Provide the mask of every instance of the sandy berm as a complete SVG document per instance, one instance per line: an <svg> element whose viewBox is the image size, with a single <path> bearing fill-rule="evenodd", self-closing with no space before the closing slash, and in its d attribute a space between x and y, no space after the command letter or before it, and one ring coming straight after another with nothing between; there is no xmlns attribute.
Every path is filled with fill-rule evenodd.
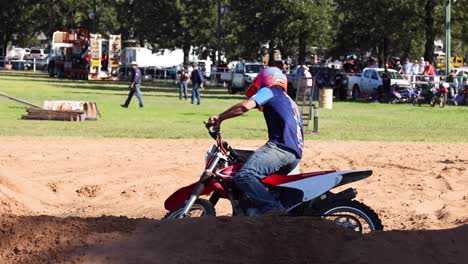
<svg viewBox="0 0 468 264"><path fill-rule="evenodd" d="M306 217L292 218L279 217L231 218L228 204L224 202L217 207L218 218L211 217L179 220L159 220L167 213L162 203L174 191L197 180L203 168L204 154L214 141L209 140L125 139L35 138L9 137L0 139L0 263L468 263L468 144L356 142L322 142L308 141L302 163L302 171L362 169L372 169L375 173L368 179L349 185L358 189L358 200L367 204L380 215L386 231L367 235L358 235L323 221ZM254 149L262 145L263 141L232 140L231 145L238 148Z"/></svg>

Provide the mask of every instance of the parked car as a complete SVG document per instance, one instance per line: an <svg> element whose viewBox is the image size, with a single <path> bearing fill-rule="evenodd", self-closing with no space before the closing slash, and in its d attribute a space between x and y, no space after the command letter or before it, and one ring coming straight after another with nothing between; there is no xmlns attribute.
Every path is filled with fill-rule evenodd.
<svg viewBox="0 0 468 264"><path fill-rule="evenodd" d="M228 94L234 94L238 91L245 91L251 83L261 70L265 68L264 64L257 62L239 62L232 70L230 83L228 86Z"/></svg>
<svg viewBox="0 0 468 264"><path fill-rule="evenodd" d="M209 60L199 60L195 62L190 62L189 65L191 66L195 63L197 64L199 69L202 71L204 79L209 78L210 78L211 74L211 72L212 62ZM190 68L189 70L189 74L191 72Z"/></svg>
<svg viewBox="0 0 468 264"><path fill-rule="evenodd" d="M336 88L335 83L339 80L341 81L343 76L338 69L334 68L312 65L307 65L311 74L314 79L317 89L325 87L332 88ZM292 69L290 74L287 74L288 84L288 94L291 98L295 99L298 88L301 82L300 81L302 77L301 68L301 64Z"/></svg>
<svg viewBox="0 0 468 264"><path fill-rule="evenodd" d="M348 90L352 90L352 97L356 98L363 94L371 95L383 85L382 76L385 70L384 68L365 68L361 74L354 75L348 78ZM392 69L388 69L391 79L391 85L396 85L402 88L412 89L409 81L401 76L397 71Z"/></svg>
<svg viewBox="0 0 468 264"><path fill-rule="evenodd" d="M7 60L23 60L25 56L29 55L30 51L30 49L28 48L14 47L8 51L6 57Z"/></svg>
<svg viewBox="0 0 468 264"><path fill-rule="evenodd" d="M47 71L48 69L49 58L48 57L44 57L46 58L38 59L34 60L30 58L25 60L24 66L25 70L34 69L34 62L36 66L36 70L38 70Z"/></svg>
<svg viewBox="0 0 468 264"><path fill-rule="evenodd" d="M44 59L49 55L46 52L46 50L42 48L33 48L35 47L31 48L30 54L27 57L30 59Z"/></svg>

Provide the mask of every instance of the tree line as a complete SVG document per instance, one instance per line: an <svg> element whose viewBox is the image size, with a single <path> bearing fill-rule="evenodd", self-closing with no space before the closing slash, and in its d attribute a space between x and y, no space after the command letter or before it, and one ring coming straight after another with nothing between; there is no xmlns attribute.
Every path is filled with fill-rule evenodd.
<svg viewBox="0 0 468 264"><path fill-rule="evenodd" d="M365 53L369 51L378 58L380 64L390 55L412 58L423 56L428 60L432 59L435 39L445 39L444 20L444 1L452 1L451 29L452 41L452 54L463 55L468 54L468 0L383 0L379 1L359 0L168 0L17 0L0 0L0 47L4 54L8 45L12 44L25 47L39 45L38 35L41 31L50 39L54 31L69 28L84 27L102 34L121 34L123 40L133 40L141 45L149 45L155 52L167 49L182 49L184 53L184 63L188 63L190 47L197 47L196 52L203 56L209 56L216 62L218 5L220 9L221 30L220 35L222 53L228 60L247 59L257 59L264 54L273 55L274 50L279 50L283 57L294 57L302 64L313 46L328 56L341 56L351 52Z"/></svg>

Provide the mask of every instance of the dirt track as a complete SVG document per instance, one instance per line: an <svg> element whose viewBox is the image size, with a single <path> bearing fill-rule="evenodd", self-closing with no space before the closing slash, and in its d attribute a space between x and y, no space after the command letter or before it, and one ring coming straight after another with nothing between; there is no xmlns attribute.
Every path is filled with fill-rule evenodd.
<svg viewBox="0 0 468 264"><path fill-rule="evenodd" d="M385 143L377 142L307 142L302 163L302 171L333 169L374 169L374 176L353 185L359 192L358 199L375 209L382 219L386 229L395 231L363 237L355 237L332 226L307 219L201 219L186 221L182 223L157 221L166 213L162 202L177 188L195 181L202 169L204 154L213 141L208 140L80 139L0 138L0 213L5 214L0 219L2 238L0 242L0 263L58 262L69 261L80 263L126 263L130 262L175 263L258 263L269 258L265 251L275 252L288 251L284 259L275 263L324 263L358 259L363 263L376 263L378 258L367 251L352 250L353 246L389 247L387 260L419 263L461 263L462 257L467 258L468 236L468 144ZM232 146L244 148L257 148L263 141L231 141ZM203 255L196 250L201 234L218 234L201 239L209 250ZM327 240L343 247L329 245L326 251L315 249ZM226 203L217 208L219 216L230 214ZM242 256L238 261L228 253L231 246ZM258 238L255 249L248 253L246 245ZM422 230L439 229L441 231L425 231L400 232L396 230ZM340 250L341 254L334 259L326 258L333 256L333 250ZM392 258L391 249L400 252ZM431 258L430 252L440 252ZM324 253L322 258L312 254ZM220 251L227 256L222 260ZM281 244L291 245L288 249ZM457 227L457 230L443 230Z"/></svg>

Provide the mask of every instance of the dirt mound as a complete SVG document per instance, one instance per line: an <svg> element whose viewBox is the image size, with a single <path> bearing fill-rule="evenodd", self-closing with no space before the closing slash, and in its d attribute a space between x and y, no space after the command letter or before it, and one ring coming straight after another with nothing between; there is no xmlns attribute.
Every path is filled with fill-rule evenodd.
<svg viewBox="0 0 468 264"><path fill-rule="evenodd" d="M468 213L468 144L353 142L310 142L306 146L301 164L302 171L365 169L372 169L375 173L367 179L344 187L358 188L357 200L363 202L376 211L382 220L386 232L363 236L358 236L321 222L299 218L265 219L223 218L191 219L180 221L157 221L167 212L163 206L164 200L176 190L197 180L203 168L204 156L212 141L183 139L171 140L143 139L66 139L0 138L0 214L7 214L0 218L0 263L142 263L333 263L465 263L460 256L466 258ZM262 145L263 141L238 141L229 141L234 147L252 149ZM228 202L220 201L216 208L218 215L229 215L231 211Z"/></svg>
<svg viewBox="0 0 468 264"><path fill-rule="evenodd" d="M0 230L1 234L0 243L0 263L45 263L49 262L60 263L67 259L71 259L71 254L80 249L94 244L106 239L114 239L119 238L124 235L129 235L131 231L135 229L137 221L122 217L80 218L61 218L46 216L22 216L2 215L0 218Z"/></svg>
<svg viewBox="0 0 468 264"><path fill-rule="evenodd" d="M468 225L448 230L426 231L393 231L362 235L348 231L324 221L305 217L292 218L282 217L261 217L255 218L237 217L233 218L223 217L218 218L210 217L191 219L171 220L130 219L123 217L76 218L58 218L46 216L29 217L9 216L0 216L0 223L2 235L0 242L0 263L6 263L190 263L286 263L425 263L464 263L468 257Z"/></svg>

